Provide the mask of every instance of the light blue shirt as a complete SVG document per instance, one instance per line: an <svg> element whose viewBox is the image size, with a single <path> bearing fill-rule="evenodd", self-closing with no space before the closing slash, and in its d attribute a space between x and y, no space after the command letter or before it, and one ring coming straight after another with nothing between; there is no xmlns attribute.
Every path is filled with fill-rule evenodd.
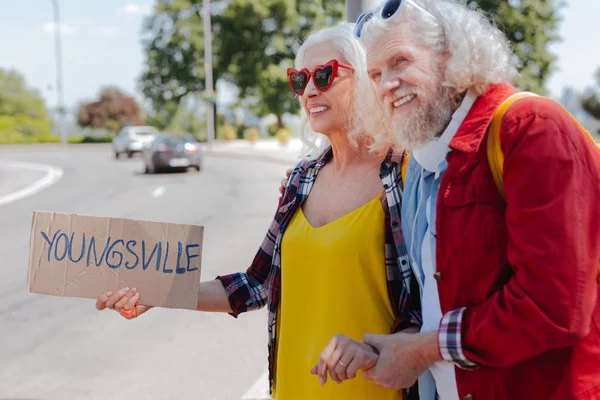
<svg viewBox="0 0 600 400"><path fill-rule="evenodd" d="M449 125L439 139L414 150L409 160L403 192L402 211L402 226L405 237L405 241L414 274L419 284L423 318L422 332L437 330L442 316L437 288L437 282L432 275L436 270L436 207L441 180L448 166L446 156L450 151L449 144L468 113L477 96L469 93L455 112ZM419 379L419 395L421 400L451 400L458 399L454 365L445 361L441 361L432 365ZM435 395L439 390L439 397Z"/></svg>

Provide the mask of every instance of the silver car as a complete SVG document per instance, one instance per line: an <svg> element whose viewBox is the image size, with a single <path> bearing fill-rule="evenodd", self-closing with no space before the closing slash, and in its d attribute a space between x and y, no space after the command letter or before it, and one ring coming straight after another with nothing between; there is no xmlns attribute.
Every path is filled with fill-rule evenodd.
<svg viewBox="0 0 600 400"><path fill-rule="evenodd" d="M202 157L199 143L191 136L180 136L167 133L161 133L154 136L153 142L143 150L144 161L146 173L151 174L156 172L176 169L185 170L193 167L196 171L200 171L202 167Z"/></svg>
<svg viewBox="0 0 600 400"><path fill-rule="evenodd" d="M115 158L119 158L120 154L127 154L130 159L135 153L142 152L144 148L150 145L158 131L153 126L125 126L120 131L113 139L112 143L115 156Z"/></svg>

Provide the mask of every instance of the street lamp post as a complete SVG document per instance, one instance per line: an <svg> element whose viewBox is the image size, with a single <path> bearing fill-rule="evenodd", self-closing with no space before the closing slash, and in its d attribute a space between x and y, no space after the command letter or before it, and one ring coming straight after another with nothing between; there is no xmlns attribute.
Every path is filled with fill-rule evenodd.
<svg viewBox="0 0 600 400"><path fill-rule="evenodd" d="M204 45L205 53L204 57L205 79L205 94L207 98L212 99L208 101L207 122L207 138L209 149L211 148L215 137L214 107L216 107L216 97L213 101L213 80L212 57L212 38L211 19L210 0L203 0L203 13L204 35Z"/></svg>
<svg viewBox="0 0 600 400"><path fill-rule="evenodd" d="M55 47L56 69L56 79L57 101L57 108L59 121L58 123L61 142L65 144L66 140L64 126L64 106L62 68L60 30L60 17L58 0L51 0L54 9Z"/></svg>
<svg viewBox="0 0 600 400"><path fill-rule="evenodd" d="M360 14L368 10L373 9L380 3L380 0L346 0L346 18L348 22L356 22L356 21Z"/></svg>

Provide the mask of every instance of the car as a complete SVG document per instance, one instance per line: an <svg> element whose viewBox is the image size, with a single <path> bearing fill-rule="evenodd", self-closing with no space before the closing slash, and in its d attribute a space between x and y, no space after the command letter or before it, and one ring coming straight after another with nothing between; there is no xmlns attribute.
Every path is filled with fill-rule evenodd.
<svg viewBox="0 0 600 400"><path fill-rule="evenodd" d="M147 174L176 169L185 170L192 168L199 172L202 168L202 156L200 150L200 145L198 141L190 135L186 136L180 136L169 133L161 133L154 136L153 143L144 149L143 153L145 168Z"/></svg>
<svg viewBox="0 0 600 400"><path fill-rule="evenodd" d="M113 139L112 143L115 157L118 159L121 154L126 154L130 159L136 153L141 153L145 148L151 144L155 136L159 133L157 129L151 126L124 126Z"/></svg>

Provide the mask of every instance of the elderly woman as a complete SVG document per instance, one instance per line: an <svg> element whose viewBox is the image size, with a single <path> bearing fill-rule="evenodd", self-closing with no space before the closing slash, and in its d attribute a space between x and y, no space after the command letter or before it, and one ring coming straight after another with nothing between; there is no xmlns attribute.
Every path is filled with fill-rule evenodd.
<svg viewBox="0 0 600 400"><path fill-rule="evenodd" d="M271 226L253 262L245 272L218 277L214 281L202 282L197 310L227 312L235 316L247 311L268 307L269 357L270 382L274 399L402 399L401 391L381 387L361 377L359 370L366 370L375 364L377 355L370 346L358 342L368 332L381 334L402 331L420 325L418 305L409 303L410 270L400 224L399 174L403 153L394 153L385 141L386 127L382 124L383 116L367 74L365 53L352 34L353 24L343 24L311 34L298 51L294 67L288 70L289 86L301 102L304 121L303 137L308 155L293 170ZM103 295L98 298L97 309L113 308L132 318L146 312L148 307L136 304L140 294L122 291L111 296ZM326 368L335 382L357 377L341 385L324 385L327 379ZM378 134L380 146L370 146ZM323 363L317 372L316 366L320 359ZM320 375L320 384L311 373Z"/></svg>

